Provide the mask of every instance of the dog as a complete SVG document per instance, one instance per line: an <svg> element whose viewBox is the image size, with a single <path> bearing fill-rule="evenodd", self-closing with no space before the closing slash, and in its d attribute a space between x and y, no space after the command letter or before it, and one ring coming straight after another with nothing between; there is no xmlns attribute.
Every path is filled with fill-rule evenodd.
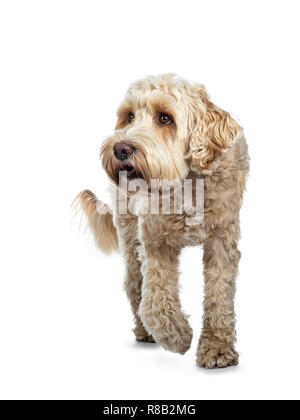
<svg viewBox="0 0 300 420"><path fill-rule="evenodd" d="M238 242L240 234L239 212L241 207L249 165L248 149L242 128L232 116L213 103L203 85L187 81L173 74L156 75L134 82L129 88L117 114L117 121L114 134L103 142L100 154L103 167L119 195L115 201L113 212L88 189L78 195L77 200L87 218L89 226L100 249L107 253L120 248L126 263L125 291L130 302L135 320L134 333L137 341L156 342L167 350L183 354L190 348L193 334L186 315L181 308L178 287L178 271L180 251L184 247L202 245L205 287L203 326L197 350L196 365L210 369L237 365L240 357L235 349L236 338L234 302L235 285L240 257ZM162 208L162 179L170 183L174 198L173 181L202 181L204 195L202 218L196 218L187 213L183 204L181 212L175 212L172 203L168 214L137 211L119 212L120 196L129 200L137 194L125 190L130 181L140 181L147 185L149 197L151 180L158 180L158 208ZM121 189L121 174L127 173L127 179ZM193 184L192 193L194 203L195 188ZM194 268L198 271L198 261Z"/></svg>

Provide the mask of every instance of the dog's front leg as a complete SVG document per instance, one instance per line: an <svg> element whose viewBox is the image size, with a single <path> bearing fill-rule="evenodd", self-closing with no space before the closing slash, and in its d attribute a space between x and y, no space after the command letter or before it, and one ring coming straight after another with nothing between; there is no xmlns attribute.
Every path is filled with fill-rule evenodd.
<svg viewBox="0 0 300 420"><path fill-rule="evenodd" d="M141 226L141 237L144 249L143 275L144 275L142 290L142 301L140 305L139 312L144 325L158 343L167 350L183 354L189 349L192 339L192 330L188 323L186 315L182 311L178 291L178 269L180 249L178 246L178 238L174 237L173 241L170 233L166 237L163 227L163 222L156 223L152 220L153 216L147 216Z"/></svg>
<svg viewBox="0 0 300 420"><path fill-rule="evenodd" d="M197 364L202 367L209 368L221 368L238 364L238 354L235 350L234 346L235 340L235 317L234 308L235 278L237 274L238 264L240 257L240 253L237 248L237 244L239 232L239 226L235 223L227 224L226 228L216 228L212 236L205 241L203 258L204 264L205 290L204 307L204 324L197 351Z"/></svg>

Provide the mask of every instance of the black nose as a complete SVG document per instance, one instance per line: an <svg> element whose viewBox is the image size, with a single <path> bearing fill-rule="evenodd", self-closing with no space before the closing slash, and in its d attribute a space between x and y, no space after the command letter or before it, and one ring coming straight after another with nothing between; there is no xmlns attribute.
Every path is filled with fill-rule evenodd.
<svg viewBox="0 0 300 420"><path fill-rule="evenodd" d="M113 150L115 157L119 160L123 161L127 159L132 154L133 150L132 146L131 146L127 143L123 141L118 143L117 143L114 145Z"/></svg>

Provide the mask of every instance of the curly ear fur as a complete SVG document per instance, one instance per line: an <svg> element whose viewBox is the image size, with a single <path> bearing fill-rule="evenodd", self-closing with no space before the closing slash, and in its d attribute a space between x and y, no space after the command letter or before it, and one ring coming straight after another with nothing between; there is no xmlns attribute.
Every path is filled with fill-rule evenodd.
<svg viewBox="0 0 300 420"><path fill-rule="evenodd" d="M213 102L211 102L205 89L203 86L198 86L192 107L193 121L194 127L191 134L189 142L189 150L188 157L190 160L191 169L196 172L203 172L212 169L212 164L216 157L222 154L226 149L234 144L238 134L242 129L230 115L229 113L216 106Z"/></svg>
<svg viewBox="0 0 300 420"><path fill-rule="evenodd" d="M99 200L97 198L90 190L84 190L78 194L74 201L74 207L80 207L87 219L89 227L94 237L97 246L104 252L108 254L115 250L119 250L117 231L114 225L112 212L107 204L105 204Z"/></svg>

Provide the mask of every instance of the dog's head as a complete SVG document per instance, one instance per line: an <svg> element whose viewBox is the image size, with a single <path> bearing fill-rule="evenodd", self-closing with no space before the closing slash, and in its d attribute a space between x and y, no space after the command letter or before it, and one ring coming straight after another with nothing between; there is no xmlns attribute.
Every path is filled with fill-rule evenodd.
<svg viewBox="0 0 300 420"><path fill-rule="evenodd" d="M214 161L229 147L233 145L241 128L228 113L219 108L211 102L205 89L202 85L190 83L172 74L168 74L155 77L151 76L131 84L124 101L118 109L118 118L114 135L105 140L101 150L102 164L112 180L118 184L120 171L127 171L127 179L142 178L149 183L151 179L165 179L171 181L175 179L183 179L191 172L202 174L208 173L212 170Z"/></svg>

